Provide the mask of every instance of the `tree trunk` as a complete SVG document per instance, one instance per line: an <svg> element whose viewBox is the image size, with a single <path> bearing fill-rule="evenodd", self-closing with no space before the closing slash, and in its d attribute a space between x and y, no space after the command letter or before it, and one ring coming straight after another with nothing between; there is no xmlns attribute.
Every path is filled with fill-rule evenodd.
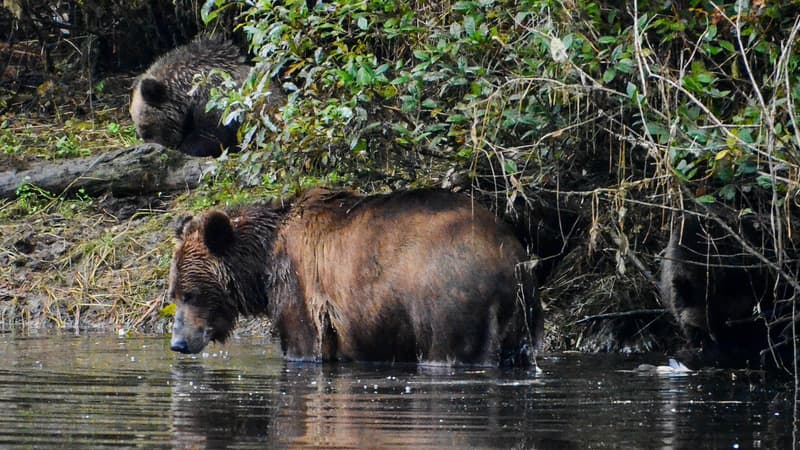
<svg viewBox="0 0 800 450"><path fill-rule="evenodd" d="M0 173L0 198L15 198L19 187L26 184L35 186L55 194L68 194L81 190L90 195L109 192L116 196L137 195L158 192L166 192L193 188L198 186L202 172L207 160L189 157L156 144L143 144L90 157L59 161L37 162L31 164L23 170L10 169Z"/></svg>

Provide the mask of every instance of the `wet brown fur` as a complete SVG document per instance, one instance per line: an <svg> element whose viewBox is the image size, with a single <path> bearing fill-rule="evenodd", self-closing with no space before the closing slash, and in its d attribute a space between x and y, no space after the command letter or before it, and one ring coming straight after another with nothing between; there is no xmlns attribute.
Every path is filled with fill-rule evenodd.
<svg viewBox="0 0 800 450"><path fill-rule="evenodd" d="M209 76L207 83L195 86L195 75L208 74L214 69L219 69L231 75L235 81L241 83L248 75L250 68L239 55L239 50L233 44L220 39L200 37L189 44L176 48L157 59L146 72L136 79L131 95L130 114L137 128L138 135L146 142L154 142L194 156L219 156L224 149L234 150L237 142L236 135L238 125L234 123L224 126L220 124L221 114L216 110L205 112L211 88L222 82L218 76ZM271 89L272 103L277 107L285 98L279 87L275 84Z"/></svg>
<svg viewBox="0 0 800 450"><path fill-rule="evenodd" d="M662 300L672 313L682 330L688 342L688 348L702 351L701 360L697 365L745 366L758 362L759 351L767 347L767 330L758 312L772 309L773 299L771 276L760 261L745 252L739 243L730 237L711 220L699 218L693 215L685 215L673 229L661 265L660 291ZM758 235L754 229L748 229L745 235Z"/></svg>
<svg viewBox="0 0 800 450"><path fill-rule="evenodd" d="M440 190L409 191L368 197L316 188L286 206L251 205L227 214L212 211L183 225L179 233L183 237L174 254L169 294L178 306L172 346L187 344L186 352L199 352L209 340L226 340L238 315L266 314L272 319L287 358L310 360L371 360L493 365L508 363L524 365L531 363L542 339L542 312L531 270L520 264L527 259L524 249L503 223L467 197Z"/></svg>

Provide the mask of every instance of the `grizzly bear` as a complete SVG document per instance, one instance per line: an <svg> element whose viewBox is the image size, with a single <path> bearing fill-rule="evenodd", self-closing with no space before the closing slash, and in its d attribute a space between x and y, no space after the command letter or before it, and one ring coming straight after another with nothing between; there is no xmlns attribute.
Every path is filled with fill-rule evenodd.
<svg viewBox="0 0 800 450"><path fill-rule="evenodd" d="M691 364L737 367L759 365L762 351L769 346L767 322L774 320L775 287L774 278L761 260L746 251L740 242L713 220L693 214L685 214L673 229L661 263L660 291L662 300L672 313L688 342L688 348L699 352L690 354L696 358ZM752 223L744 223L741 232L741 239L752 238L752 247L758 248L763 235Z"/></svg>
<svg viewBox="0 0 800 450"><path fill-rule="evenodd" d="M217 110L205 111L211 89L223 82L220 76L210 73L214 68L228 73L238 83L243 82L249 74L251 67L245 63L238 50L232 43L215 38L201 37L186 45L176 48L157 59L146 72L136 79L131 95L129 111L139 136L146 142L151 142L175 149L192 156L219 156L225 149L236 151L238 124L234 122L226 125L221 124L221 113ZM270 88L270 99L268 106L275 108L286 99L277 84ZM207 75L206 81L196 83L195 75Z"/></svg>
<svg viewBox="0 0 800 450"><path fill-rule="evenodd" d="M170 349L184 353L198 353L211 341L226 341L238 317L265 314L271 319L286 357L292 360L333 361L385 361L482 365L530 365L542 342L543 319L534 276L524 249L508 227L487 210L465 196L441 190L412 190L383 195L359 196L349 192L314 189L281 206L253 204L229 212L211 211L196 219L186 219L177 230L178 242L172 261L168 296L177 305Z"/></svg>

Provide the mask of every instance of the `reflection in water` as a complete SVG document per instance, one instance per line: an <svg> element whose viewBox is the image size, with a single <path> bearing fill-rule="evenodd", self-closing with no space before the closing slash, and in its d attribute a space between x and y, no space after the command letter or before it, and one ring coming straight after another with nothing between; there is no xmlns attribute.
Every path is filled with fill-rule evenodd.
<svg viewBox="0 0 800 450"><path fill-rule="evenodd" d="M175 364L172 371L171 388L171 405L170 412L174 446L178 448L193 447L222 447L236 443L241 439L256 442L266 442L270 434L270 426L274 421L275 406L264 392L255 392L247 390L236 373L225 371L206 371L201 361L189 360L180 360Z"/></svg>
<svg viewBox="0 0 800 450"><path fill-rule="evenodd" d="M526 442L526 428L520 427L532 399L506 397L504 391L530 392L539 381L535 379L498 379L501 371L466 371L425 375L412 366L401 367L373 366L329 366L287 363L274 379L264 379L262 390L241 389L241 381L232 374L206 371L201 364L193 361L174 365L173 369L172 414L177 446L248 444L275 441L299 446L352 448L357 447L484 447L520 445L530 448L534 441Z"/></svg>
<svg viewBox="0 0 800 450"><path fill-rule="evenodd" d="M431 448L456 447L586 448L587 444L604 447L657 448L681 448L751 446L784 447L792 444L790 392L768 389L759 379L732 381L723 374L663 376L618 370L600 357L572 356L545 360L545 373L535 377L523 372L460 369L430 372L424 368L365 365L320 366L283 363L278 373L255 384L263 388L255 391L235 387L241 380L218 372L211 374L195 364L179 364L174 367L174 380L181 380L173 388L173 415L188 422L175 421L176 429L195 430L177 438L176 445L249 444L271 442L310 447L392 447Z"/></svg>
<svg viewBox="0 0 800 450"><path fill-rule="evenodd" d="M631 370L643 361L605 355L566 355L541 358L542 374L534 376L523 371L452 369L379 365L325 365L284 363L272 342L245 338L202 357L174 357L165 338L61 337L24 338L2 335L0 339L0 448L15 445L42 447L154 446L179 448L332 447L357 447L464 448L468 447L569 448L603 447L618 448L792 448L794 441L792 390L777 380L765 380L731 372L692 373L668 376Z"/></svg>

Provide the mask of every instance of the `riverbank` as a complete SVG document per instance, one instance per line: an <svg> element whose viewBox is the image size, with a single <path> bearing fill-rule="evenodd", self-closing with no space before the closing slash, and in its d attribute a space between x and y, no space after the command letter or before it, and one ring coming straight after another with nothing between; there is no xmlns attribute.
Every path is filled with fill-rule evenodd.
<svg viewBox="0 0 800 450"><path fill-rule="evenodd" d="M262 188L242 189L222 176L208 176L200 188L189 191L117 198L108 193L94 197L81 193L61 195L43 191L33 186L22 186L16 199L0 200L0 329L42 330L47 329L87 329L131 333L168 333L171 322L171 309L165 295L175 225L180 217L207 209L281 195L286 186L272 192ZM656 314L642 318L657 324L643 334L634 326L621 327L615 318L581 320L606 308L593 309L592 304L605 301L604 296L629 296L636 294L609 284L603 272L587 273L587 269L577 267L584 263L585 247L579 246L542 281L540 290L547 310L546 348L550 350L629 351L660 350L674 340L667 337L674 332L667 317ZM59 146L50 146L65 139L81 142L73 157L93 155L137 143L130 133L132 125L126 113L127 98L123 92L108 96L106 120L87 121L85 133L70 127L82 118L73 117L60 121L58 115L47 117L37 115L36 135L27 124L33 120L24 111L2 116L3 164L24 165L32 161L55 160L68 156L59 155ZM264 333L267 329L266 320L247 321L238 329L240 333ZM595 292L597 299L579 297L586 292ZM124 130L115 134L97 132L109 129ZM638 303L629 301L629 308L639 308ZM650 301L650 308L658 308L657 301ZM655 292L651 291L646 298L655 299ZM94 142L91 136L103 136Z"/></svg>

